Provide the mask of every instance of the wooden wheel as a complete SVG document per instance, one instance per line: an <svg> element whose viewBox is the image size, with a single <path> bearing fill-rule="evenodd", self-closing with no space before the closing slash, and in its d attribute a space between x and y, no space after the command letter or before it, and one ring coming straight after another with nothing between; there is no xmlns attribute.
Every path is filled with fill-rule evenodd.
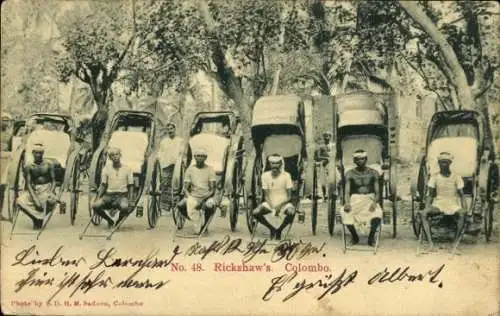
<svg viewBox="0 0 500 316"><path fill-rule="evenodd" d="M159 202L160 194L160 179L161 171L159 163L155 163L155 164L150 184L145 184L148 186L147 197L144 201L144 207L146 211L148 218L148 223L150 228L155 228L157 224L160 211L160 200Z"/></svg>
<svg viewBox="0 0 500 316"><path fill-rule="evenodd" d="M329 196L328 203L328 215L327 213L328 219L328 229L330 236L334 236L334 232L336 217L336 200L335 189L336 189L334 185L331 185L330 188L328 198Z"/></svg>
<svg viewBox="0 0 500 316"><path fill-rule="evenodd" d="M23 172L24 160L24 153L20 159L18 164L16 168L15 180L14 187L7 189L8 212L9 220L12 221L18 211L19 211L16 205L17 198L19 197L21 191L25 189L25 180Z"/></svg>
<svg viewBox="0 0 500 316"><path fill-rule="evenodd" d="M71 178L71 185L70 208L70 221L71 225L75 224L76 215L78 207L80 191L80 177L81 159L78 154L75 161Z"/></svg>
<svg viewBox="0 0 500 316"><path fill-rule="evenodd" d="M398 205L397 196L397 178L396 165L392 164L390 169L389 186L390 194L390 198L392 203L391 208L392 206L392 214L393 234L392 238L396 238L397 234L397 203Z"/></svg>
<svg viewBox="0 0 500 316"><path fill-rule="evenodd" d="M419 233L419 227L417 221L417 212L420 211L416 209L417 207L420 203L417 201L416 201L414 197L412 197L411 210L412 229L413 229L414 234L418 239Z"/></svg>
<svg viewBox="0 0 500 316"><path fill-rule="evenodd" d="M312 197L312 208L311 219L312 231L313 235L316 235L317 222L318 210L318 166L316 163L313 169L313 176Z"/></svg>
<svg viewBox="0 0 500 316"><path fill-rule="evenodd" d="M233 192L231 193L231 197L229 213L229 218L231 231L234 232L237 224L239 211L239 203L241 192L243 187L241 181L241 175L240 166L237 162L234 167L233 174Z"/></svg>
<svg viewBox="0 0 500 316"><path fill-rule="evenodd" d="M252 181L251 185L252 195L250 206L251 207L247 207L246 217L247 221L247 226L251 234L253 233L256 226L256 221L253 216L253 210L261 203L263 194L262 192L261 177L263 170L261 161L261 157L256 157L254 163L252 175Z"/></svg>

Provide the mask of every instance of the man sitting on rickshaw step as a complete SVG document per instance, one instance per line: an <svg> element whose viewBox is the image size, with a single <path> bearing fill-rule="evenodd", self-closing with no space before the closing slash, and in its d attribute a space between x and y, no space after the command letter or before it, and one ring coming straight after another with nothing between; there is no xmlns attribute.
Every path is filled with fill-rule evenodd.
<svg viewBox="0 0 500 316"><path fill-rule="evenodd" d="M366 166L367 160L367 152L361 149L357 149L353 155L353 161L356 167L348 171L345 176L346 180L345 187L345 201L344 210L342 213L343 219L343 223L348 229L352 237L352 245L359 243L359 237L354 225L359 224L370 223L370 231L368 241L368 246L375 246L375 234L381 223L382 213L382 209L378 202L380 199L380 191L379 175L376 170Z"/></svg>
<svg viewBox="0 0 500 316"><path fill-rule="evenodd" d="M25 170L27 191L24 191L17 200L16 204L33 222L33 229L41 229L43 225L43 221L47 218L48 213L52 211L56 203L55 194L56 182L54 164L50 161L44 158L44 146L40 142L33 145L32 153L33 157L33 162L26 165Z"/></svg>
<svg viewBox="0 0 500 316"><path fill-rule="evenodd" d="M292 223L295 212L295 206L291 203L293 184L290 174L284 170L284 160L279 154L272 154L268 159L270 166L270 170L263 173L261 179L264 198L264 202L259 205L253 212L254 218L260 223L267 227L270 231L271 239L275 239L280 240L283 229L288 225ZM280 212L283 212L285 216L280 226L276 229L266 218L266 216L280 216Z"/></svg>
<svg viewBox="0 0 500 316"><path fill-rule="evenodd" d="M464 184L462 177L451 172L450 167L454 157L448 152L441 152L437 158L440 171L431 176L427 185L428 189L428 194L425 209L421 211L423 228L427 236L429 244L429 251L436 251L432 240L428 216L442 214L457 217L458 221L457 229L455 238L459 237L465 223L466 204L463 192Z"/></svg>
<svg viewBox="0 0 500 316"><path fill-rule="evenodd" d="M212 167L206 164L207 154L204 148L195 148L193 152L195 163L193 163L187 168L184 179L184 190L185 198L179 202L178 207L182 214L188 219L192 221L195 233L199 233L201 228L197 224L201 222L202 211L205 218L205 224L206 226L206 221L212 214L215 210L216 203L214 197L216 190L216 174Z"/></svg>
<svg viewBox="0 0 500 316"><path fill-rule="evenodd" d="M126 216L132 212L134 208L133 201L133 192L134 182L132 169L121 162L121 149L114 147L108 149L108 155L111 162L106 164L102 171L101 184L99 187L96 199L92 205L94 212L106 220L109 228L113 228L117 224L121 222ZM115 210L116 208L119 212L119 216L116 223L105 210Z"/></svg>

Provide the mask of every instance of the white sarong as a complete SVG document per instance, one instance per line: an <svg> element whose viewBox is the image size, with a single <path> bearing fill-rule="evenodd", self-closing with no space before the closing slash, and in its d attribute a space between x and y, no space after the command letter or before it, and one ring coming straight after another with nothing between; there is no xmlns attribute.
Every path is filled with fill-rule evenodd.
<svg viewBox="0 0 500 316"><path fill-rule="evenodd" d="M28 212L35 217L39 219L43 219L46 214L44 214L43 209L38 209L35 204L34 200L28 190L24 190L20 195L17 200L17 205L23 209L24 211ZM54 204L55 197L53 195L50 191L51 183L46 183L48 184L35 185L33 189L35 194L42 205L44 209L48 202ZM53 205L47 206L52 207Z"/></svg>
<svg viewBox="0 0 500 316"><path fill-rule="evenodd" d="M369 225L371 220L374 218L382 218L382 209L378 203L376 205L374 211L370 211L370 208L373 203L375 199L375 194L352 194L350 200L351 211L347 213L342 210L342 219L344 225L351 225L364 226Z"/></svg>

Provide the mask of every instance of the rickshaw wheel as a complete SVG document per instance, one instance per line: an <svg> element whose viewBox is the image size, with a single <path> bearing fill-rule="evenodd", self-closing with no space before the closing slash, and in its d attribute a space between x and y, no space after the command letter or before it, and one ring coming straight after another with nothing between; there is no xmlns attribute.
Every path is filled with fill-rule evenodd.
<svg viewBox="0 0 500 316"><path fill-rule="evenodd" d="M90 214L92 224L96 226L99 226L102 220L101 216L97 215L99 214L94 214L92 207L93 200L94 201L95 201L97 194L91 190L90 186L89 184L88 200L88 204L89 216Z"/></svg>
<svg viewBox="0 0 500 316"><path fill-rule="evenodd" d="M247 226L251 234L253 234L255 228L257 223L253 216L253 210L261 203L262 197L261 187L262 188L261 182L262 168L262 164L260 158L256 157L254 161L252 176L252 184L251 182L252 196L250 206L251 207L247 207L246 216L247 222Z"/></svg>
<svg viewBox="0 0 500 316"><path fill-rule="evenodd" d="M311 219L312 231L313 235L316 235L317 222L318 204L318 182L317 184L318 176L318 168L316 164L313 169L313 176L312 197L312 206Z"/></svg>
<svg viewBox="0 0 500 316"><path fill-rule="evenodd" d="M240 195L242 188L240 181L240 175L238 171L238 167L239 166L235 165L233 173L233 190L230 205L229 213L230 227L232 232L234 232L236 228L238 217L239 207L239 203Z"/></svg>
<svg viewBox="0 0 500 316"><path fill-rule="evenodd" d="M152 176L151 185L150 183L147 199L145 202L145 207L147 208L148 222L150 228L155 228L157 224L158 219L160 210L159 193L159 177L161 173L159 163L155 164Z"/></svg>
<svg viewBox="0 0 500 316"><path fill-rule="evenodd" d="M81 161L80 156L77 156L73 168L72 179L71 177L72 182L72 186L70 202L70 220L71 226L75 224L76 215L78 206L80 190L80 173Z"/></svg>
<svg viewBox="0 0 500 316"><path fill-rule="evenodd" d="M336 217L336 195L332 192L329 193L328 210L328 215L327 213L328 219L328 229L330 236L334 236L334 232ZM330 187L333 188L333 187L334 186Z"/></svg>
<svg viewBox="0 0 500 316"><path fill-rule="evenodd" d="M494 206L492 202L490 201L486 201L486 205L484 208L484 224L485 238L486 242L489 242L491 237L493 225L493 212Z"/></svg>
<svg viewBox="0 0 500 316"><path fill-rule="evenodd" d="M414 234L417 239L419 238L419 227L417 221L417 209L416 211L417 204L418 202L412 197L411 209L412 213L411 212L412 223L412 227Z"/></svg>
<svg viewBox="0 0 500 316"><path fill-rule="evenodd" d="M8 208L8 212L9 220L12 222L17 212L19 211L16 205L17 198L19 197L19 191L24 188L25 184L24 177L22 173L22 167L24 164L24 154L23 154L17 166L15 181L14 188L8 190L7 194Z"/></svg>

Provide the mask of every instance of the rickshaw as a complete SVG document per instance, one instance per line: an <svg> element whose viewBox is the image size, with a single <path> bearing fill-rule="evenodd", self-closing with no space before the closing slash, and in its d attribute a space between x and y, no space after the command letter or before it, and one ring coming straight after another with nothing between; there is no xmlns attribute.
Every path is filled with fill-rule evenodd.
<svg viewBox="0 0 500 316"><path fill-rule="evenodd" d="M157 127L157 122L153 113L146 111L122 110L116 112L108 122L99 145L92 157L89 174L88 195L88 207L90 219L79 237L105 237L108 241L134 211L130 213L113 227L107 234L86 234L90 225L99 226L103 218L93 212L92 203L97 199L97 191L101 182L101 174L104 167L109 162L107 152L110 147L118 147L121 151L121 161L132 169L134 180L134 197L132 203L137 216L140 217L142 212L147 213L148 224L151 229L156 227L160 211L159 206L160 186L160 175L161 171L156 152L158 146ZM72 177L78 185L80 167L74 169L76 174ZM105 210L111 212L115 210Z"/></svg>
<svg viewBox="0 0 500 316"><path fill-rule="evenodd" d="M498 166L495 161L496 157L493 148L492 140L486 136L486 123L483 116L478 112L470 110L455 110L453 111L441 111L434 114L429 123L425 150L420 157L417 173L412 179L411 191L412 199L412 228L419 241L417 252L420 253L420 246L423 241L423 235L422 222L419 211L424 209L428 182L431 174L439 172L437 157L441 152L447 152L455 156L450 167L452 172L462 176L464 183L464 193L469 210L475 220L483 221L485 238L488 243L492 233L495 196L498 185ZM433 235L432 228L437 229L442 228L447 230L456 224L443 216L430 217L431 234ZM470 225L466 224L463 230L459 232L453 247L454 254L464 234L468 233L473 234L478 232L468 231Z"/></svg>
<svg viewBox="0 0 500 316"><path fill-rule="evenodd" d="M306 215L300 208L300 202L303 197L311 195L310 183L307 187L306 175L311 173L312 167L307 165L308 152L306 144L306 128L304 102L301 97L294 95L282 95L280 96L267 96L261 98L254 104L251 128L251 132L254 150L249 158L248 173L247 179L252 179L248 184L249 204L246 214L247 225L253 239L257 230L257 222L253 216L253 210L263 202L263 196L261 180L262 174L269 169L268 157L273 154L278 154L284 158L284 170L290 174L294 185L292 196L292 202L296 209L296 214L302 223ZM293 222L287 227L284 237L285 239L291 229Z"/></svg>
<svg viewBox="0 0 500 316"><path fill-rule="evenodd" d="M173 208L172 213L175 226L174 233L177 237L177 232L183 228L185 221L185 217L176 205L183 197L184 173L193 161L192 149L200 146L206 149L207 153L206 164L212 167L216 174L216 197L221 203L215 207L220 210L221 217L225 217L229 212L229 224L231 231L235 231L237 224L241 199L245 196L245 190L243 180L243 143L242 128L239 117L232 111L219 111L215 112L200 112L195 115L189 131L189 138L185 145L183 155L179 157L175 165L172 180L172 202ZM202 218L200 229L194 237L200 237L207 229L216 212ZM187 236L178 235L182 238Z"/></svg>
<svg viewBox="0 0 500 316"><path fill-rule="evenodd" d="M23 172L25 164L31 162L33 158L31 154L33 145L38 142L42 142L45 147L45 151L44 158L52 161L55 167L57 204L60 207L59 212L64 215L66 203L61 200L62 195L69 187L67 180L67 174L72 172L73 166L71 155L72 151L77 151L80 145L75 139L74 130L74 123L70 116L58 114L42 113L38 113L30 116L27 120L24 127L19 121L17 132L24 135L17 136L22 138L18 145L15 145L16 138L12 139L13 147L17 146L12 155L11 162L9 165L7 177L8 191L6 196L8 208L13 218L13 223L11 233L11 237L20 233L14 233L14 229L16 224L19 212L15 203L21 191L25 190L25 177ZM45 228L54 212L54 209L46 215L48 216L39 232L36 234L38 238ZM73 226L75 220L76 208L72 208L70 214L70 222Z"/></svg>
<svg viewBox="0 0 500 316"><path fill-rule="evenodd" d="M355 167L352 158L354 152L359 149L366 150L368 157L367 166L378 172L381 191L379 203L383 210L383 224L389 224L392 220L392 235L394 239L397 234L397 213L396 166L391 159L396 151L395 131L396 127L394 113L388 113L389 109L394 108L385 104L389 101L384 97L368 91L356 91L338 96L335 101L336 105L336 158L340 176L336 183L340 186L340 204L345 205L345 173ZM341 233L344 252L352 249L347 246L345 226L343 223ZM377 252L381 231L381 224L376 236L374 251ZM391 209L384 208L384 200L390 200Z"/></svg>

